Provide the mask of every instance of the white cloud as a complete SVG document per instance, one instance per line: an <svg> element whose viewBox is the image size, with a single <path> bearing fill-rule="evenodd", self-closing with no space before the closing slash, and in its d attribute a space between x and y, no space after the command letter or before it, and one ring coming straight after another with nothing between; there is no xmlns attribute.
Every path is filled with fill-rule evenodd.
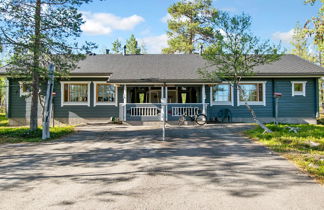
<svg viewBox="0 0 324 210"><path fill-rule="evenodd" d="M161 53L162 49L167 47L168 46L167 44L168 36L165 34L160 34L162 35L146 37L139 39L139 43L142 44L144 44L146 46L148 53L153 54L157 54Z"/></svg>
<svg viewBox="0 0 324 210"><path fill-rule="evenodd" d="M283 42L284 43L290 43L290 42L292 39L294 33L294 29L289 30L291 31L285 32L276 32L272 34L272 38L275 40L278 40Z"/></svg>
<svg viewBox="0 0 324 210"><path fill-rule="evenodd" d="M82 31L88 34L93 35L98 35L109 34L114 30L124 30L126 31L134 29L137 25L144 21L143 17L137 15L133 15L128 17L121 17L108 13L100 13L82 12L83 18L85 21L85 25L84 23L81 27Z"/></svg>
<svg viewBox="0 0 324 210"><path fill-rule="evenodd" d="M184 22L189 21L189 18L184 16L182 16L176 19L172 17L168 12L165 16L160 19L162 23L166 23L170 20L172 19L173 20L183 21Z"/></svg>
<svg viewBox="0 0 324 210"><path fill-rule="evenodd" d="M171 15L168 13L163 17L161 19L162 24L163 23L167 23L169 19L170 20L171 19Z"/></svg>

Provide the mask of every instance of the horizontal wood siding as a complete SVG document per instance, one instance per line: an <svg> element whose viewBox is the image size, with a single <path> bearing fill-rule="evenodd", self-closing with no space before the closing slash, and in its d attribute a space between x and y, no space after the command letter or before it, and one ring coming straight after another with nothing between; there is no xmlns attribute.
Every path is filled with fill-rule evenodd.
<svg viewBox="0 0 324 210"><path fill-rule="evenodd" d="M279 103L279 117L289 117L314 118L316 115L316 79L312 78L302 79L266 79L258 78L253 81L266 81L266 106L260 105L256 105L252 106L256 113L257 117L262 118L272 118L274 113L273 110L273 86L272 82L273 80L275 85L274 90L276 92L281 92L283 95ZM89 118L107 119L111 117L119 117L119 103L123 103L123 86L121 85L118 89L118 102L117 106L114 105L94 106L93 95L94 97L94 84L91 82L90 95L90 107L86 105L78 106L65 106L61 107L61 85L59 81L55 81L54 91L57 93L54 99L54 112L55 118L81 118L85 119ZM9 82L10 86L9 91L9 118L28 118L30 111L30 100L20 96L20 89L18 80L10 79ZM209 119L217 117L217 113L222 109L227 108L231 110L234 118L249 118L251 117L245 106L237 106L237 91L234 89L234 106L228 105L220 105L208 106L207 113ZM291 81L307 81L306 86L306 96L292 96L292 92ZM126 116L130 120L151 120L153 117L134 117ZM69 81L106 81L103 79L72 79ZM210 103L210 87L206 85L206 103ZM169 120L177 120L179 117L173 117L169 115ZM168 114L170 111L172 106L168 106ZM41 118L41 107L39 110L39 115ZM160 117L155 117L155 120L160 120ZM46 84L44 84L43 91L45 91Z"/></svg>
<svg viewBox="0 0 324 210"><path fill-rule="evenodd" d="M56 93L57 93L56 97L54 99L54 108L55 106L54 112L55 118L70 118L68 117L77 118L102 118L119 117L119 110L118 103L119 103L124 100L123 99L122 92L123 94L123 88L121 87L118 88L118 101L117 106L113 105L100 105L94 106L94 84L90 82L90 107L86 105L67 105L61 106L61 85L60 83L56 83L54 88ZM86 80L77 80L74 79L70 81L88 81ZM89 80L92 81L101 81L99 80Z"/></svg>
<svg viewBox="0 0 324 210"><path fill-rule="evenodd" d="M234 92L234 106L228 105L217 105L209 106L207 111L208 113L208 117L209 119L217 117L218 112L222 109L228 108L227 109L231 110L234 119L235 118L251 118L250 114L247 109L245 105L237 106L237 91L235 87ZM257 117L272 117L272 103L273 105L272 96L272 85L271 80L261 79L257 79L259 80L252 80L255 81L266 81L266 106L260 105L254 105L252 106L254 110L256 113ZM212 87L206 86L206 102L210 104L210 88Z"/></svg>
<svg viewBox="0 0 324 210"><path fill-rule="evenodd" d="M283 94L279 101L279 117L316 117L315 86L316 86L315 79L275 79L275 92L279 92ZM291 81L307 81L306 86L306 96L292 96L292 86Z"/></svg>

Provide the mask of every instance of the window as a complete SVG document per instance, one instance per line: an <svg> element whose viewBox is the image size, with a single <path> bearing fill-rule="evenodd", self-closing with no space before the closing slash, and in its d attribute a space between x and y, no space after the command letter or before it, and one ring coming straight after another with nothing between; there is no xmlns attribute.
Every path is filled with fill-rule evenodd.
<svg viewBox="0 0 324 210"><path fill-rule="evenodd" d="M230 84L219 84L212 87L211 88L211 104L214 105L233 105L233 95L232 88Z"/></svg>
<svg viewBox="0 0 324 210"><path fill-rule="evenodd" d="M249 105L266 105L265 100L265 82L241 82L240 87L238 90L239 97L238 98L238 104L240 105L244 105L246 101L247 101Z"/></svg>
<svg viewBox="0 0 324 210"><path fill-rule="evenodd" d="M115 85L104 83L95 82L95 95L94 93L95 98L94 103L95 101L94 106L99 105L117 105L117 88Z"/></svg>
<svg viewBox="0 0 324 210"><path fill-rule="evenodd" d="M306 96L306 81L294 81L290 82L292 83L292 96L298 96L298 95L302 96Z"/></svg>
<svg viewBox="0 0 324 210"><path fill-rule="evenodd" d="M90 90L90 82L61 82L62 102L61 106L66 105L86 105L90 106L89 94Z"/></svg>
<svg viewBox="0 0 324 210"><path fill-rule="evenodd" d="M20 88L20 96L26 96L30 95L32 90L32 86L31 82L19 82Z"/></svg>

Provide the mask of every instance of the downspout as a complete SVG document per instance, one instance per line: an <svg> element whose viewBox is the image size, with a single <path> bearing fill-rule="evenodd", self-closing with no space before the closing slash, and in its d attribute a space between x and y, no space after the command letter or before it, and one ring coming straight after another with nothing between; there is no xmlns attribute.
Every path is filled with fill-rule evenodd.
<svg viewBox="0 0 324 210"><path fill-rule="evenodd" d="M315 106L314 104L315 112L315 117L318 118L319 116L319 87L318 83L319 85L318 80L320 79L316 78L314 79L315 81L315 89L314 87L315 94L314 92L315 96Z"/></svg>
<svg viewBox="0 0 324 210"><path fill-rule="evenodd" d="M276 115L275 106L275 100L274 96L275 90L275 81L276 80L272 79L272 111L273 117L274 119Z"/></svg>

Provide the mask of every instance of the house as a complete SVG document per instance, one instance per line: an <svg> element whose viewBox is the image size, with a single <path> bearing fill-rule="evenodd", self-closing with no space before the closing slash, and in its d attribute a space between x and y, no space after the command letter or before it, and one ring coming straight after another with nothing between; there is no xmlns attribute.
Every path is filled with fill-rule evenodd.
<svg viewBox="0 0 324 210"><path fill-rule="evenodd" d="M167 98L167 122L177 121L181 115L185 113L192 115L199 112L205 113L210 121L216 120L219 111L226 108L232 112L233 122L251 122L251 117L244 104L241 94L235 88L224 82L214 83L205 82L197 72L198 69L205 66L206 62L200 55L194 54L190 55L90 55L78 64L78 68L65 80L56 81L54 90L55 94L53 102L53 116L56 123L76 124L86 122L107 122L113 117L118 117L121 121L134 122L161 121L161 98ZM275 101L273 96L275 92L283 93L279 103L278 115L281 122L305 123L315 123L319 110L319 78L324 76L324 69L320 67L293 55L284 55L280 60L268 65L260 65L254 69L255 73L253 77L244 78L241 83L250 104L255 111L258 118L264 122L273 122L275 115ZM30 111L30 101L28 83L18 79L8 78L8 116L11 125L21 125L28 124Z"/></svg>

